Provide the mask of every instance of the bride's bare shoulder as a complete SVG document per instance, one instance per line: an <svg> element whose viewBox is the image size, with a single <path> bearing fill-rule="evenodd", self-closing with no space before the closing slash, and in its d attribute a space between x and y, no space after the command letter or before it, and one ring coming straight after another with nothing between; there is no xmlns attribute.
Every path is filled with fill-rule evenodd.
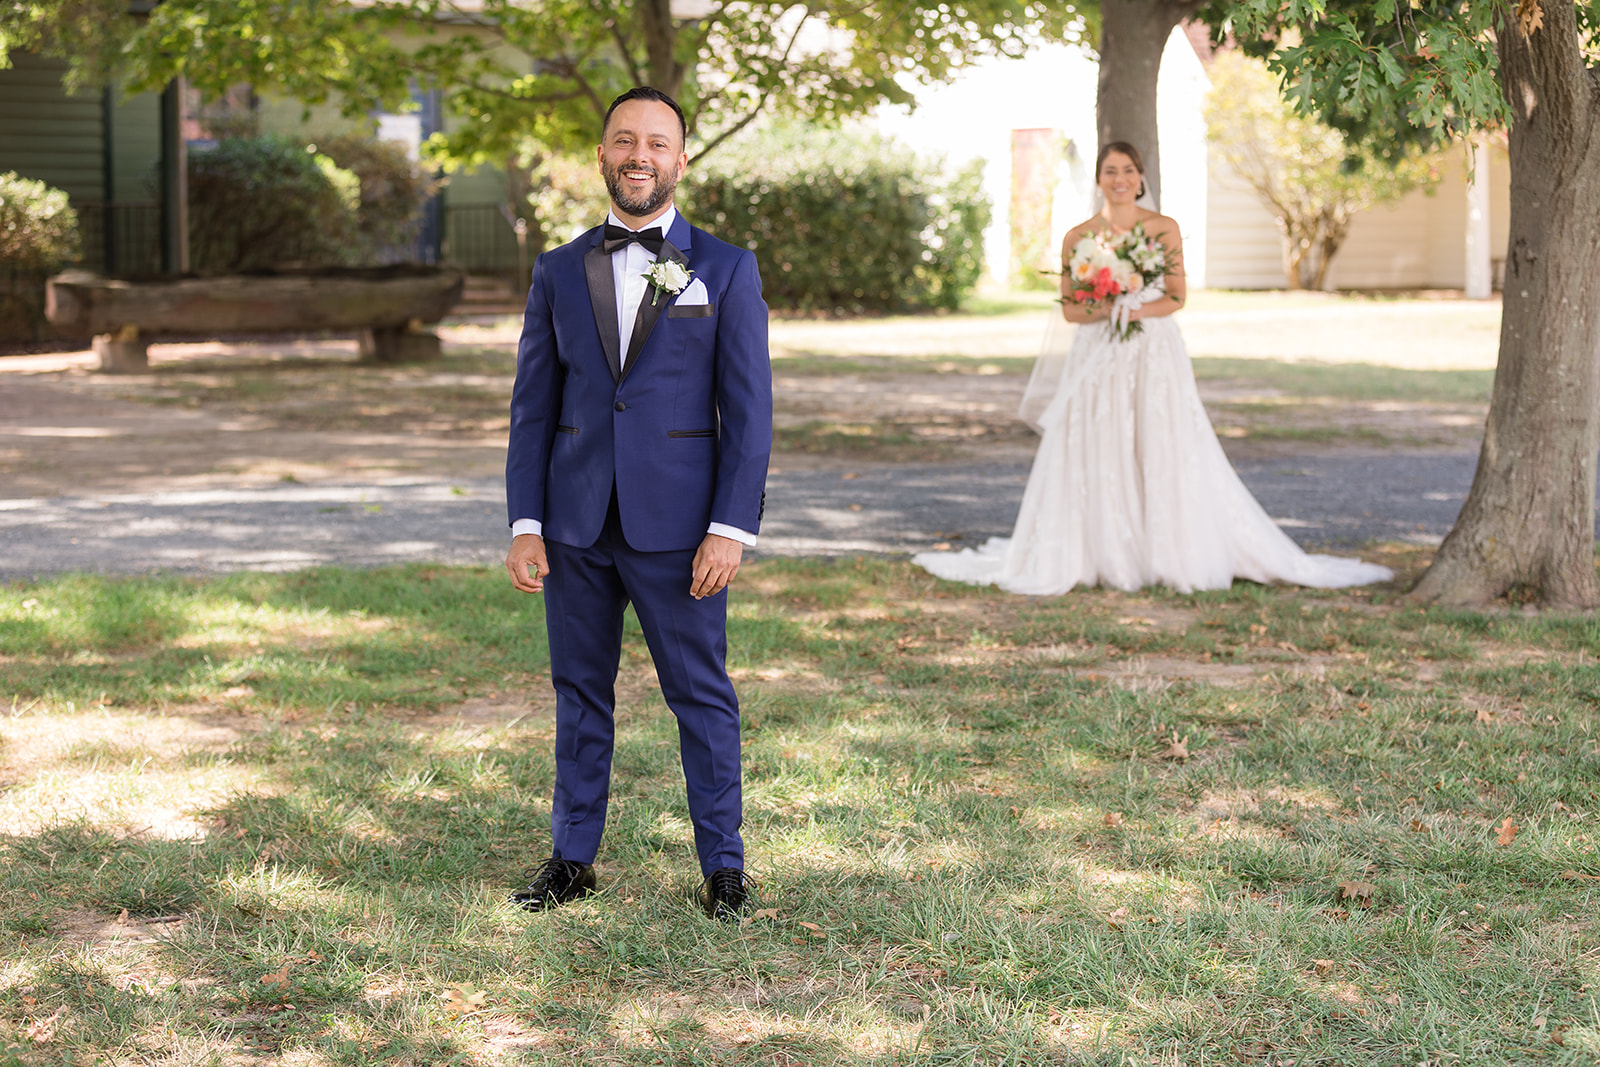
<svg viewBox="0 0 1600 1067"><path fill-rule="evenodd" d="M1068 230L1064 236L1063 247L1070 247L1083 237L1094 232L1103 226L1103 219L1097 215L1089 218Z"/></svg>
<svg viewBox="0 0 1600 1067"><path fill-rule="evenodd" d="M1148 211L1140 220L1147 233L1158 238L1175 237L1180 237L1180 229L1178 223L1172 218L1153 211Z"/></svg>

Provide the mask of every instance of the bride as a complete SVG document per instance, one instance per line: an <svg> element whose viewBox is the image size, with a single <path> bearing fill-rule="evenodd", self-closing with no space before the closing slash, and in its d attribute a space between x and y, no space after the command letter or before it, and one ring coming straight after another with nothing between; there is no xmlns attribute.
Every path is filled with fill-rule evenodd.
<svg viewBox="0 0 1600 1067"><path fill-rule="evenodd" d="M1067 299L1071 282L1064 268L1062 314L1052 315L1042 351L1022 401L1021 418L1042 433L1012 537L991 539L979 550L921 553L913 561L939 577L1036 595L1055 595L1084 584L1131 590L1158 583L1182 592L1227 588L1235 578L1332 588L1386 581L1393 573L1381 566L1302 551L1270 518L1233 471L1202 407L1184 342L1171 316L1185 301L1181 240L1175 221L1135 203L1144 192L1142 159L1133 145L1113 141L1100 150L1095 174L1105 207L1066 234L1063 263L1080 240L1097 233L1125 234L1139 224L1166 249L1167 276L1132 296L1083 304ZM1127 341L1114 336L1113 312L1139 325ZM1078 326L1069 348L1067 322Z"/></svg>

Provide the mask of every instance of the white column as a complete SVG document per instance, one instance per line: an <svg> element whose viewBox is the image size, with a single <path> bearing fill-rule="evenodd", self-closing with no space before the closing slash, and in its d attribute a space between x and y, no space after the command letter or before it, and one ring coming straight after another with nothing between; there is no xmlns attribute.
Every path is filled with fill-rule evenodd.
<svg viewBox="0 0 1600 1067"><path fill-rule="evenodd" d="M1465 236L1465 296L1470 299L1488 299L1492 294L1492 251L1490 247L1490 203L1489 166L1490 154L1482 138L1473 138L1470 144L1472 172L1466 195L1467 209Z"/></svg>

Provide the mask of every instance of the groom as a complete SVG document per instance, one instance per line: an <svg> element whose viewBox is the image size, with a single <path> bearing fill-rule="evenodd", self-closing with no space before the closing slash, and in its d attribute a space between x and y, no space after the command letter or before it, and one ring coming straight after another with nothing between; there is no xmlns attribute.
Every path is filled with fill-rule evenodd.
<svg viewBox="0 0 1600 1067"><path fill-rule="evenodd" d="M594 862L604 827L613 747L615 693L625 606L632 602L656 667L663 695L678 720L682 762L701 873L700 904L714 919L733 920L750 899L743 868L739 709L726 669L726 587L739 570L743 548L756 540L773 433L766 306L754 256L690 226L674 208L673 192L687 165L685 119L676 101L652 88L635 88L616 98L605 117L597 159L613 205L607 222L535 260L513 390L506 481L513 540L505 563L517 590L545 593L553 688L557 693L552 856L511 899L533 912L573 900L595 888Z"/></svg>

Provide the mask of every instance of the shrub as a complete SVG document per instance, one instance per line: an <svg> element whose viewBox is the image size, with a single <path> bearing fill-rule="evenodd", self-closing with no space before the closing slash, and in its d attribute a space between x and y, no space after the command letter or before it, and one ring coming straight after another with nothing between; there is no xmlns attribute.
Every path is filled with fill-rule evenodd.
<svg viewBox="0 0 1600 1067"><path fill-rule="evenodd" d="M981 190L981 162L948 177L936 162L918 159L893 142L873 135L782 125L718 152L707 167L692 170L684 185L686 213L708 232L758 253L767 303L776 309L829 311L834 314L957 307L982 272L982 234L991 210Z"/></svg>
<svg viewBox="0 0 1600 1067"><path fill-rule="evenodd" d="M317 139L316 147L339 167L355 175L359 184L359 199L355 222L357 241L356 256L361 263L380 264L410 261L423 218L423 207L440 185L424 165L411 158L402 144L358 135L341 135Z"/></svg>
<svg viewBox="0 0 1600 1067"><path fill-rule="evenodd" d="M359 257L357 211L360 195L359 178L308 146L282 136L221 140L215 148L189 155L190 252L193 269L203 274L291 266L318 266L348 263Z"/></svg>
<svg viewBox="0 0 1600 1067"><path fill-rule="evenodd" d="M76 214L70 206L66 192L47 186L44 182L22 178L14 172L0 173L0 261L16 272L46 273L72 261L78 255L78 234Z"/></svg>
<svg viewBox="0 0 1600 1067"><path fill-rule="evenodd" d="M21 178L16 172L0 173L0 277L0 337L38 340L43 322L44 280L48 274L74 260L78 256L79 237L76 213L69 205L67 193L36 180Z"/></svg>

